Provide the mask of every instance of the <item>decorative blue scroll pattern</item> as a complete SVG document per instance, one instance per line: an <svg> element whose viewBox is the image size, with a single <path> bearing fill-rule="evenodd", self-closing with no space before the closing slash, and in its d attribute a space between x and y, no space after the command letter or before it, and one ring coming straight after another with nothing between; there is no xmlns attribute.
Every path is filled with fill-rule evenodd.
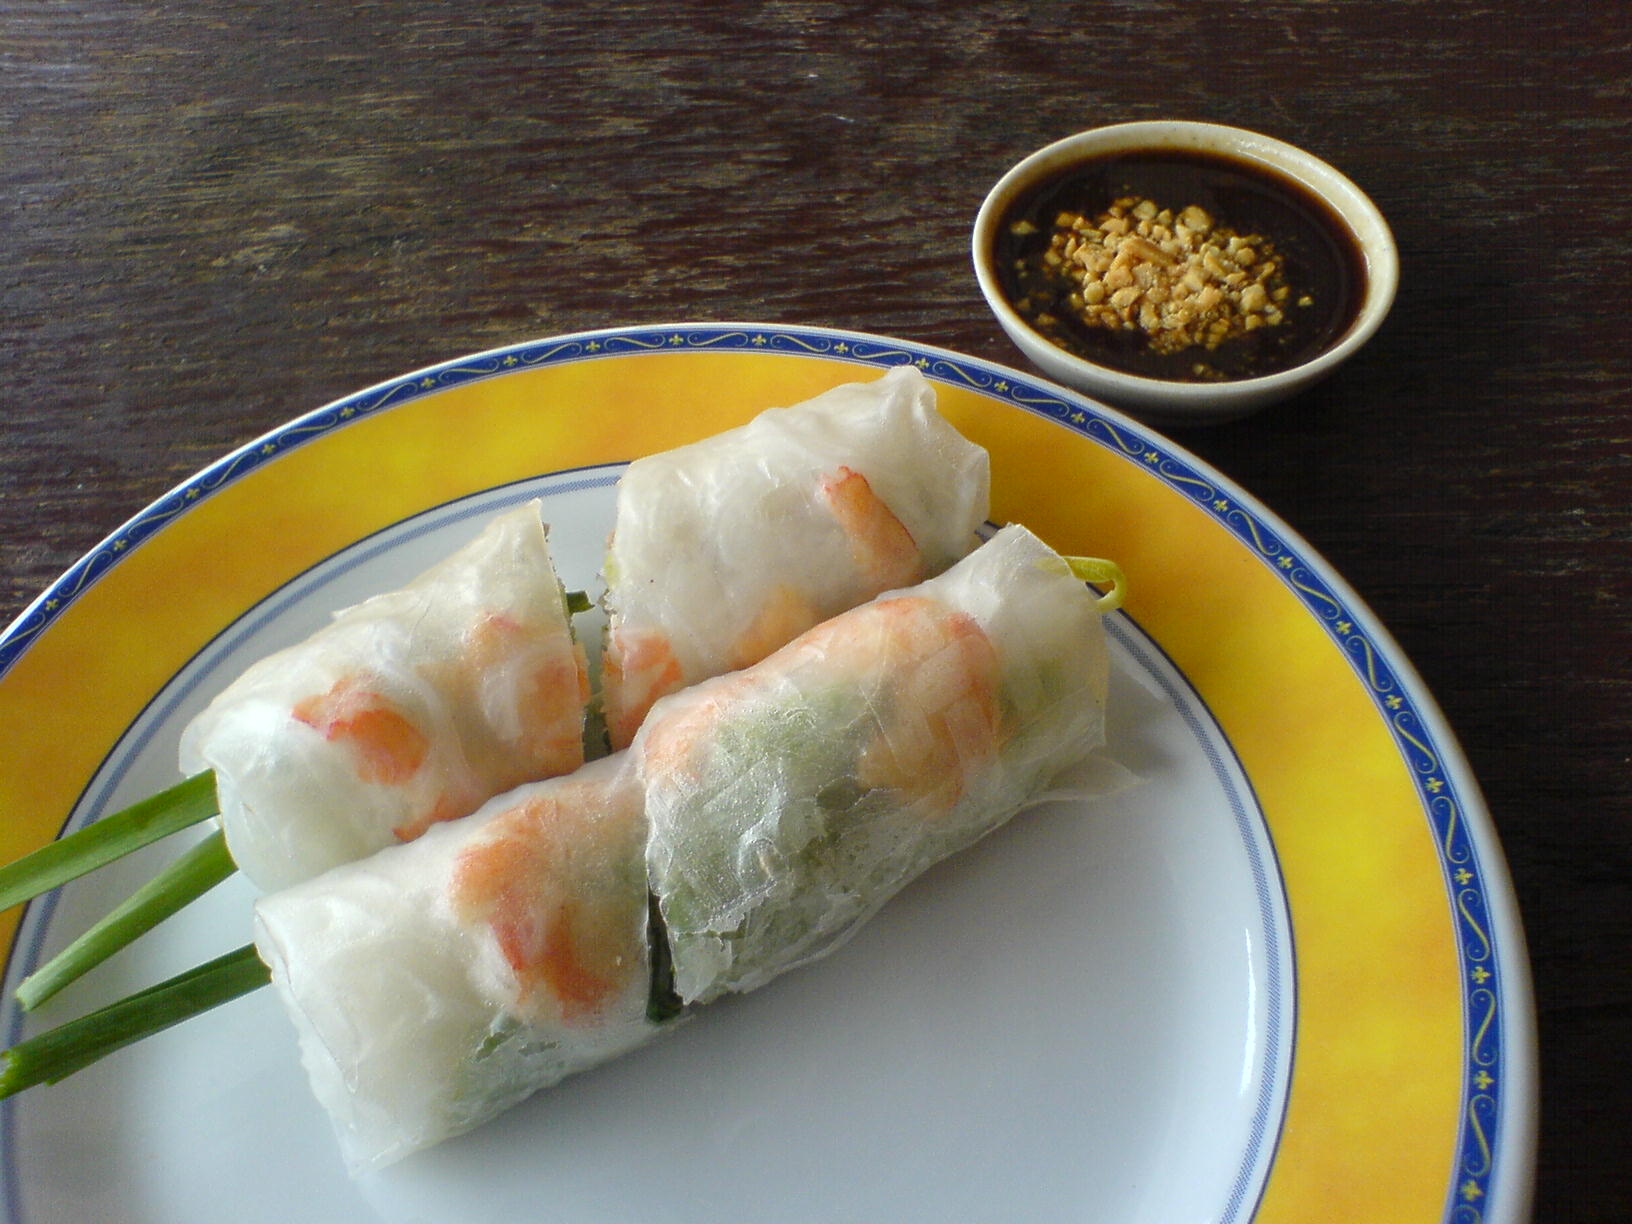
<svg viewBox="0 0 1632 1224"><path fill-rule="evenodd" d="M1306 559L1300 544L1232 497L1181 451L1076 397L1001 367L922 345L855 333L764 325L687 324L590 332L522 344L444 364L365 390L297 419L223 458L154 503L92 549L0 635L0 677L57 617L116 563L187 508L286 452L357 421L442 390L522 370L597 358L674 351L739 350L828 357L880 368L912 363L934 380L970 388L1052 420L1141 465L1226 527L1279 576L1346 654L1379 708L1413 776L1438 842L1460 940L1465 1040L1463 1111L1456 1176L1448 1194L1447 1224L1480 1224L1495 1165L1503 1072L1501 1033L1502 983L1481 865L1463 817L1463 805L1422 714L1420 701L1395 672L1362 615Z"/></svg>

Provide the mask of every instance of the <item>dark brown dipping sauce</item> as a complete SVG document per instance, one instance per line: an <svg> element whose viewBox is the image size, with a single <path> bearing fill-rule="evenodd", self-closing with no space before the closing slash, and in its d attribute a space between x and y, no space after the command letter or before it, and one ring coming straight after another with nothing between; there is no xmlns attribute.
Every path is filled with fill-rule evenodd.
<svg viewBox="0 0 1632 1224"><path fill-rule="evenodd" d="M1139 376L1183 382L1228 381L1267 375L1301 365L1333 345L1357 318L1366 287L1364 257L1352 233L1324 202L1295 182L1261 166L1218 154L1161 149L1126 152L1084 161L1019 199L998 226L994 261L1006 296L1031 326L1063 349L1097 363ZM1099 215L1125 196L1148 199L1176 214L1193 205L1206 211L1218 227L1265 238L1282 260L1291 295L1281 323L1224 340L1215 348L1193 346L1177 352L1154 352L1144 329L1110 330L1083 322L1066 300L1073 287L1043 264L1060 213Z"/></svg>

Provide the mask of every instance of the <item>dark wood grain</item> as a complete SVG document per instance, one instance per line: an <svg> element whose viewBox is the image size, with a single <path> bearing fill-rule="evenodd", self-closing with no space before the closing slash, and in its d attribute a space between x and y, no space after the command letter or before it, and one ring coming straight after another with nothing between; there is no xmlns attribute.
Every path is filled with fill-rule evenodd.
<svg viewBox="0 0 1632 1224"><path fill-rule="evenodd" d="M1632 388L1628 336L1632 219L1632 8L1600 3L1101 3L672 3L659 7L386 1L350 4L0 2L0 355L0 610L8 619L102 535L188 473L286 418L377 380L462 352L576 328L677 319L750 319L857 327L1019 363L981 303L966 261L969 225L982 194L1007 165L1043 142L1108 120L1178 116L1238 123L1288 139L1336 162L1370 193L1394 223L1405 266L1396 311L1371 346L1332 382L1253 419L1180 439L1266 500L1343 571L1396 634L1459 731L1504 838L1532 943L1543 1046L1544 1107L1537 1218L1603 1224L1632 1216L1625 1065L1632 937L1632 632Z"/></svg>

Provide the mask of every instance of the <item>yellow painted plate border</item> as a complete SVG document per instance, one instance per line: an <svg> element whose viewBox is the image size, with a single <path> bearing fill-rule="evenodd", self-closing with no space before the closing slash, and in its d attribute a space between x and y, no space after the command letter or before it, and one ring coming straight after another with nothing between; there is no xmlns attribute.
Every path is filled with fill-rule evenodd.
<svg viewBox="0 0 1632 1224"><path fill-rule="evenodd" d="M789 403L875 370L910 361L938 384L943 412L993 455L995 521L1022 520L1062 551L1116 556L1131 576L1131 613L1183 671L1221 723L1261 800L1285 880L1297 960L1296 1060L1273 1165L1252 1219L1518 1223L1528 1215L1534 1153L1535 1073L1533 1010L1522 936L1504 862L1476 785L1444 720L1397 646L1345 583L1301 539L1241 489L1185 451L1111 410L1020 372L925 345L832 329L703 323L606 330L552 338L451 361L365 390L274 430L171 491L93 549L0 635L0 852L7 860L56 836L90 777L154 692L241 612L342 547L434 505L528 476L625 460L730 427L770 403ZM10 944L16 915L0 931Z"/></svg>

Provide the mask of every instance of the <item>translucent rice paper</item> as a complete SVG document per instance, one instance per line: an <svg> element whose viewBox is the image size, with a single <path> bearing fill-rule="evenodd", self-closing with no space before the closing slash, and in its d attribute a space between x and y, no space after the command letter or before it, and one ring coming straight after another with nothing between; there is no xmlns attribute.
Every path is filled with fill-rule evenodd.
<svg viewBox="0 0 1632 1224"><path fill-rule="evenodd" d="M476 540L404 588L346 609L314 637L254 664L186 728L180 745L183 772L214 768L225 833L233 858L253 882L265 889L281 888L425 831L432 823L468 814L492 796L525 782L570 772L583 762L582 722L588 687L584 653L574 638L536 501L495 519Z"/></svg>
<svg viewBox="0 0 1632 1224"><path fill-rule="evenodd" d="M646 1017L650 975L644 822L638 789L622 758L608 758L567 777L529 785L489 803L469 819L437 826L421 838L261 899L256 906L256 945L298 1030L302 1060L316 1095L330 1115L353 1174L383 1166L487 1120L544 1086L631 1049L659 1031Z"/></svg>
<svg viewBox="0 0 1632 1224"><path fill-rule="evenodd" d="M939 572L969 552L988 513L989 469L986 452L960 436L938 413L930 383L911 365L896 368L873 382L844 385L795 407L771 409L744 426L697 443L636 461L621 480L606 575L608 620L603 697L613 748L626 747L654 699L692 683L756 662L810 627L887 589L909 586Z"/></svg>
<svg viewBox="0 0 1632 1224"><path fill-rule="evenodd" d="M805 634L758 665L666 698L653 708L632 749L645 785L649 821L648 868L672 945L676 990L688 1003L755 988L778 974L831 951L903 885L936 862L999 826L1103 744L1108 663L1097 599L1054 552L1022 527L1009 527L942 576L847 612Z"/></svg>

